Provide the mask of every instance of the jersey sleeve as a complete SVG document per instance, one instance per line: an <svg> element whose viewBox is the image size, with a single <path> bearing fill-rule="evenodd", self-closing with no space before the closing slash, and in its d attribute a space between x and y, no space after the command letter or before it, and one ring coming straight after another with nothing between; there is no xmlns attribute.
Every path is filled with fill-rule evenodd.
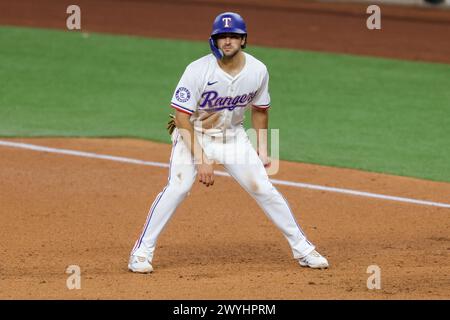
<svg viewBox="0 0 450 320"><path fill-rule="evenodd" d="M200 89L194 73L192 69L188 66L184 72L174 92L171 102L171 107L179 111L189 114L193 114L197 109L197 105L200 98Z"/></svg>
<svg viewBox="0 0 450 320"><path fill-rule="evenodd" d="M265 69L265 72L263 78L262 83L252 103L253 107L261 109L266 109L270 107L270 96L268 88L269 86L269 75L267 69Z"/></svg>

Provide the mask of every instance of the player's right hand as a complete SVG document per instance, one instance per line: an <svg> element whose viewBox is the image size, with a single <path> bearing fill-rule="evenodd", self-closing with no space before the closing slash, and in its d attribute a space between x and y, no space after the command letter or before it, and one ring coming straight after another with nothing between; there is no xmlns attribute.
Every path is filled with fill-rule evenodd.
<svg viewBox="0 0 450 320"><path fill-rule="evenodd" d="M213 164L203 163L199 163L201 164L197 164L197 169L199 182L203 183L206 187L212 186L214 183L214 175Z"/></svg>

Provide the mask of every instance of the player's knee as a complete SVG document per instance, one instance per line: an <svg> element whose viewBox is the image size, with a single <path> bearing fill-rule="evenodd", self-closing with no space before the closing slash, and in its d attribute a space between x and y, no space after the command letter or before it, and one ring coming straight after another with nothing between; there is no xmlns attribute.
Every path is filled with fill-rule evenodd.
<svg viewBox="0 0 450 320"><path fill-rule="evenodd" d="M265 198L272 197L276 194L276 190L272 185L271 183L261 183L259 184L251 184L248 188L250 192L251 193L255 196L259 198Z"/></svg>
<svg viewBox="0 0 450 320"><path fill-rule="evenodd" d="M187 179L185 180L171 181L169 185L170 191L175 197L182 197L182 198L186 197L189 192L190 191L195 180L196 179Z"/></svg>
<svg viewBox="0 0 450 320"><path fill-rule="evenodd" d="M192 187L192 184L183 184L180 188L178 192L181 195L179 196L185 197L187 196Z"/></svg>

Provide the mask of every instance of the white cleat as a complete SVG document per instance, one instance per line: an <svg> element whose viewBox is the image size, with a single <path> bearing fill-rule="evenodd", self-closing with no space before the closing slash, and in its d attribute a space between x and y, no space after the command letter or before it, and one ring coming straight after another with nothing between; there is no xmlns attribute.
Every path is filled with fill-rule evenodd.
<svg viewBox="0 0 450 320"><path fill-rule="evenodd" d="M150 262L147 258L133 255L134 256L131 256L129 261L128 268L130 271L138 273L150 273L154 270Z"/></svg>
<svg viewBox="0 0 450 320"><path fill-rule="evenodd" d="M326 258L321 255L315 250L313 250L313 251L304 257L299 259L298 258L299 264L303 267L308 267L316 269L324 269L329 267L329 264Z"/></svg>

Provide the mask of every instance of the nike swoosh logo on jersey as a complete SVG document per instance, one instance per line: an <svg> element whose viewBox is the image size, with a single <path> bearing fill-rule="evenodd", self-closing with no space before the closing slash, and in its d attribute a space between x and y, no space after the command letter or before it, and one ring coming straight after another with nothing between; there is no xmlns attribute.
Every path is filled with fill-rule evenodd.
<svg viewBox="0 0 450 320"><path fill-rule="evenodd" d="M215 81L213 82L208 82L207 85L209 86L214 84L218 82L219 81Z"/></svg>

